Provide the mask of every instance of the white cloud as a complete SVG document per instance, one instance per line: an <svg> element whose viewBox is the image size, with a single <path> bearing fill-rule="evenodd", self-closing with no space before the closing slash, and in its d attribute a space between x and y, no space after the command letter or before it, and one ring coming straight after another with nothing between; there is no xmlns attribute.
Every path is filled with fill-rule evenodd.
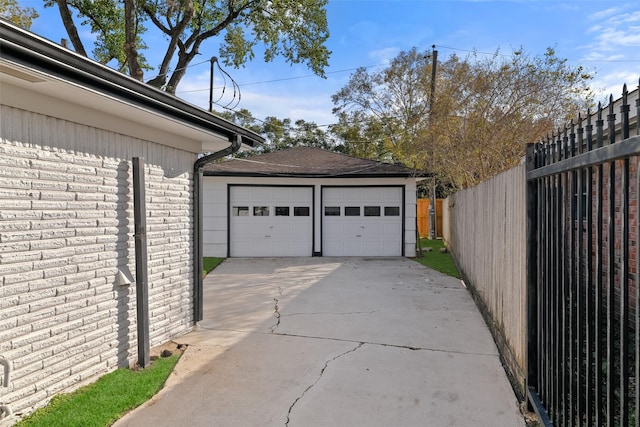
<svg viewBox="0 0 640 427"><path fill-rule="evenodd" d="M401 49L394 47L385 48L374 50L368 53L368 57L375 61L378 64L382 63L386 64L390 63L391 60L397 56Z"/></svg>

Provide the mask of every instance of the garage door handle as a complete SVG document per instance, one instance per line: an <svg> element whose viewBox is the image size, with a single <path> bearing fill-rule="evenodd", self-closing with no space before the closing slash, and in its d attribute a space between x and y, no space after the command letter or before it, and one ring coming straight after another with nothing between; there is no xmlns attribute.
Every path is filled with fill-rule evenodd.
<svg viewBox="0 0 640 427"><path fill-rule="evenodd" d="M362 235L355 235L355 237L362 237Z"/></svg>
<svg viewBox="0 0 640 427"><path fill-rule="evenodd" d="M272 237L270 236L272 235L266 235L263 237L268 238Z"/></svg>

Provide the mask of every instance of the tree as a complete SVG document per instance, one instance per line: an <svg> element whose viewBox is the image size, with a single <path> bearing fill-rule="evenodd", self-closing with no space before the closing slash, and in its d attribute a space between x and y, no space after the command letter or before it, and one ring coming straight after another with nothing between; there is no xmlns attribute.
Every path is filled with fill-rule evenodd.
<svg viewBox="0 0 640 427"><path fill-rule="evenodd" d="M430 68L427 55L419 52L415 48L408 52L401 52L388 67L380 72L369 74L365 68L360 68L352 75L348 84L331 97L336 106L333 111L337 114L343 124L348 122L365 124L370 129L374 129L382 135L384 142L379 153L391 161L408 161L413 150L410 146L418 137L420 130L425 127L428 114L429 97L428 99L429 74L424 71ZM361 147L360 151L370 151ZM367 137L366 133L358 136Z"/></svg>
<svg viewBox="0 0 640 427"><path fill-rule="evenodd" d="M423 150L431 154L430 165L433 172L451 182L458 188L472 186L518 164L524 155L526 143L538 141L544 136L565 125L593 102L593 95L587 84L592 77L579 66L574 68L567 65L567 61L556 56L554 50L549 48L542 56L530 56L520 49L505 57L496 53L493 57L479 59L475 54L463 61L454 56L442 64L441 78L437 80L434 113L434 126L425 129L421 143Z"/></svg>
<svg viewBox="0 0 640 427"><path fill-rule="evenodd" d="M34 19L38 18L39 15L35 9L30 7L21 7L16 0L0 0L0 16L18 26L28 30L31 26Z"/></svg>
<svg viewBox="0 0 640 427"><path fill-rule="evenodd" d="M263 57L266 63L281 55L289 63L305 63L317 75L324 76L324 69L328 64L329 50L323 45L329 37L325 7L328 0L223 0L214 2L206 0L79 0L46 0L46 6L57 6L68 34L76 52L87 55L73 18L74 11L81 25L89 25L96 38L93 54L96 60L105 64L115 59L119 70L128 69L130 75L142 80L143 72L152 70L141 53L146 47L143 37L149 24L161 31L167 41L163 57L156 74L148 83L174 93L192 60L199 54L205 41L215 38L219 51L218 56L225 65L238 68L255 57L255 49L260 44L264 50Z"/></svg>
<svg viewBox="0 0 640 427"><path fill-rule="evenodd" d="M386 148L392 145L385 133L383 127L383 122L372 115L368 115L361 111L354 111L351 115L344 112L338 112L338 123L330 126L329 131L342 143L335 147L344 153L361 158L389 162L393 160L390 151Z"/></svg>
<svg viewBox="0 0 640 427"><path fill-rule="evenodd" d="M553 49L548 49L542 56L530 56L520 49L503 56L498 52L489 58L473 54L464 59L454 55L438 64L434 100L429 99L431 67L427 52L420 54L414 50L408 53L402 53L383 71L370 75L363 70L353 75L348 85L333 97L337 112L347 114L340 121L361 122L363 115L380 122L381 128L390 141L388 145L393 159L435 175L443 182L461 188L471 186L516 165L524 154L525 144L537 140L561 126L592 102L593 96L586 84L592 77L580 67L571 68L564 59L557 58ZM432 100L433 111L428 110Z"/></svg>
<svg viewBox="0 0 640 427"><path fill-rule="evenodd" d="M329 132L323 130L316 123L307 121L300 119L292 123L291 118L279 119L273 116L269 116L263 120L257 120L246 108L238 111L232 111L228 110L221 113L215 113L222 117L235 123L252 130L260 134L266 139L267 143L258 147L251 152L239 153L238 156L243 157L271 152L298 146L310 146L328 150L336 150L336 144L334 139Z"/></svg>

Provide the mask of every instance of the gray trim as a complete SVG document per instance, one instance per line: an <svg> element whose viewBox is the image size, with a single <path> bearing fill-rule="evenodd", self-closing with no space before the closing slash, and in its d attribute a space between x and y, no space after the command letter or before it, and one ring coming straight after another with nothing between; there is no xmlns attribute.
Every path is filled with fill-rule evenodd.
<svg viewBox="0 0 640 427"><path fill-rule="evenodd" d="M231 138L232 143L229 147L201 158L196 161L194 165L194 240L194 297L193 301L194 307L194 323L203 319L203 279L202 275L203 267L203 239L202 235L203 213L203 178L202 169L205 165L218 159L234 153L238 151L242 144L242 138L239 134Z"/></svg>

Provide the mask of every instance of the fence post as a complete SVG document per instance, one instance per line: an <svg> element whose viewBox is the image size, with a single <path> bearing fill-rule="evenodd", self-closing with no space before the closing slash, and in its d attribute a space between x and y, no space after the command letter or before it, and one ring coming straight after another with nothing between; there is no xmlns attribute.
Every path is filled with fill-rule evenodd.
<svg viewBox="0 0 640 427"><path fill-rule="evenodd" d="M144 172L144 159L140 157L133 157L134 199L135 243L136 273L136 296L137 318L138 352L138 363L140 367L144 368L150 364L149 329L147 252L146 219L145 183Z"/></svg>
<svg viewBox="0 0 640 427"><path fill-rule="evenodd" d="M536 310L537 288L536 249L536 240L537 212L536 208L537 194L537 185L535 180L526 179L526 212L527 216L526 227L527 248L526 263L526 277L527 281L526 285L527 311L527 358L526 362L527 376L526 383L527 389L537 386L537 374L536 370L537 350L536 342L537 336L537 314ZM529 143L526 147L526 173L534 169L536 156L535 149L535 144Z"/></svg>

